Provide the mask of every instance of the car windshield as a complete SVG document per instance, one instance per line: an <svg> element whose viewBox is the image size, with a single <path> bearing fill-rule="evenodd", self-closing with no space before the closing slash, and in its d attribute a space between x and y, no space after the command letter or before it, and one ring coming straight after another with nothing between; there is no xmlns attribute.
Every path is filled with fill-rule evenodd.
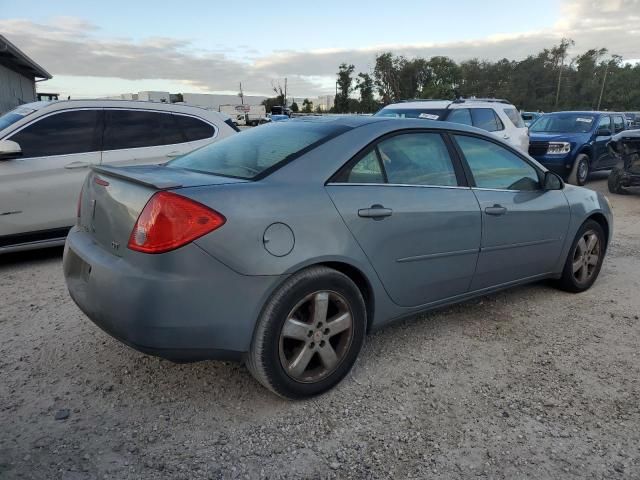
<svg viewBox="0 0 640 480"><path fill-rule="evenodd" d="M315 121L295 120L264 125L231 136L191 152L168 163L167 167L181 168L218 175L247 179L253 179L268 171L274 170L280 165L297 157L305 152L350 129L350 127L330 121Z"/></svg>
<svg viewBox="0 0 640 480"><path fill-rule="evenodd" d="M591 131L595 118L593 115L583 114L554 114L550 115L543 115L530 126L530 131L538 133L586 133Z"/></svg>
<svg viewBox="0 0 640 480"><path fill-rule="evenodd" d="M419 118L433 120L440 120L444 119L449 110L445 109L430 109L422 108L418 109L398 108L384 108L376 113L374 116L381 117L406 118Z"/></svg>
<svg viewBox="0 0 640 480"><path fill-rule="evenodd" d="M31 108L25 107L17 107L17 108L1 116L0 117L0 131L11 125L16 122L35 111L36 110Z"/></svg>

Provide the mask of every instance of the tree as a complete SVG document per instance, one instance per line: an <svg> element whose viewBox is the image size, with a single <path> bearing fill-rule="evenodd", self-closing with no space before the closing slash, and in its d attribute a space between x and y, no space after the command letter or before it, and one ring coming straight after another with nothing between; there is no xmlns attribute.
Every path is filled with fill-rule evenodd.
<svg viewBox="0 0 640 480"><path fill-rule="evenodd" d="M292 112L297 113L299 111L299 107L297 103L295 101L291 104L291 108L290 106Z"/></svg>
<svg viewBox="0 0 640 480"><path fill-rule="evenodd" d="M370 74L366 73L359 73L356 82L356 89L359 90L360 94L359 110L363 113L373 113L378 109L378 105L374 98L374 81Z"/></svg>
<svg viewBox="0 0 640 480"><path fill-rule="evenodd" d="M313 103L307 98L306 97L303 101L303 110L301 110L305 113L312 113L313 107Z"/></svg>
<svg viewBox="0 0 640 480"><path fill-rule="evenodd" d="M355 69L354 64L347 65L346 63L342 63L339 67L339 71L337 73L337 84L338 92L334 101L334 108L336 113L349 113L349 97L353 90L353 80L352 75Z"/></svg>

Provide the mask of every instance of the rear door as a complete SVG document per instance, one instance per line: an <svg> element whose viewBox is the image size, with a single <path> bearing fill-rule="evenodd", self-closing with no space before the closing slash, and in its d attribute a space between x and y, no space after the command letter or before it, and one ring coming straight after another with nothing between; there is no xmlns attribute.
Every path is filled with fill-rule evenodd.
<svg viewBox="0 0 640 480"><path fill-rule="evenodd" d="M18 143L22 150L22 158L0 162L0 238L0 246L66 236L68 229L75 223L77 199L84 179L91 165L99 164L101 159L100 147L102 114L102 109L77 109L58 112L36 119L6 138Z"/></svg>
<svg viewBox="0 0 640 480"><path fill-rule="evenodd" d="M433 302L465 293L468 289L477 261L481 230L479 206L471 190L465 183L461 167L456 158L451 156L445 139L438 132L414 131L384 137L346 165L327 186L327 190L344 220L373 266L392 300L401 306L414 306Z"/></svg>
<svg viewBox="0 0 640 480"><path fill-rule="evenodd" d="M533 277L551 272L557 263L568 227L570 212L567 200L561 190L546 191L541 188L541 174L528 160L504 146L482 138L464 134L455 134L454 138L466 163L473 182L472 190L478 200L482 213L482 243L476 271L471 289L477 290Z"/></svg>
<svg viewBox="0 0 640 480"><path fill-rule="evenodd" d="M215 127L192 117L183 115L175 115L169 112L128 109L106 109L102 159L103 164L117 166L155 164L164 163L178 156L189 152L209 142L217 133Z"/></svg>
<svg viewBox="0 0 640 480"><path fill-rule="evenodd" d="M500 117L505 127L505 133L509 138L505 138L510 144L525 153L528 153L529 139L528 130L519 112L515 107L509 106L502 107L497 107L498 116Z"/></svg>

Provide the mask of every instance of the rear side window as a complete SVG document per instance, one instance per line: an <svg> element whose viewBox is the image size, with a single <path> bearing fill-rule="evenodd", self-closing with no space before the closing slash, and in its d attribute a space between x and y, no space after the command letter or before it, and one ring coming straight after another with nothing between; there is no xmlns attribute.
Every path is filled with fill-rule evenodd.
<svg viewBox="0 0 640 480"><path fill-rule="evenodd" d="M355 164L338 173L333 181L343 183L384 183L408 185L441 186L457 186L458 184L454 168L446 146L441 136L435 133L409 133L394 136L381 141Z"/></svg>
<svg viewBox="0 0 640 480"><path fill-rule="evenodd" d="M502 123L495 113L493 109L489 108L472 108L471 111L473 121L473 125L484 130L491 132L505 129Z"/></svg>
<svg viewBox="0 0 640 480"><path fill-rule="evenodd" d="M524 122L521 115L520 114L515 108L506 108L503 110L506 115L514 126L518 128L524 128L525 126Z"/></svg>
<svg viewBox="0 0 640 480"><path fill-rule="evenodd" d="M469 109L453 109L447 118L446 121L462 124L469 125L473 125L471 115Z"/></svg>
<svg viewBox="0 0 640 480"><path fill-rule="evenodd" d="M614 125L614 129L615 133L622 132L625 128L625 122L623 117L621 116L615 116L613 117Z"/></svg>
<svg viewBox="0 0 640 480"><path fill-rule="evenodd" d="M523 159L507 149L492 142L474 137L459 135L454 136L470 168L477 187L481 188L531 191L540 189L540 185L537 171Z"/></svg>
<svg viewBox="0 0 640 480"><path fill-rule="evenodd" d="M347 126L334 124L333 120L323 121L297 120L278 122L258 127L223 139L189 153L167 164L170 167L187 169L224 176L252 179L275 169L281 165L296 158L311 149L352 128Z"/></svg>
<svg viewBox="0 0 640 480"><path fill-rule="evenodd" d="M28 158L100 151L99 142L99 132L100 110L77 110L57 113L36 121L10 137L10 140L17 142L22 150L22 158Z"/></svg>
<svg viewBox="0 0 640 480"><path fill-rule="evenodd" d="M194 141L213 137L215 133L215 128L211 125L193 117L182 115L174 115L186 137L187 141Z"/></svg>
<svg viewBox="0 0 640 480"><path fill-rule="evenodd" d="M130 110L105 110L105 126L103 138L103 150L113 150L157 146L171 143L170 135L165 139L165 129L171 121L171 115L154 112Z"/></svg>

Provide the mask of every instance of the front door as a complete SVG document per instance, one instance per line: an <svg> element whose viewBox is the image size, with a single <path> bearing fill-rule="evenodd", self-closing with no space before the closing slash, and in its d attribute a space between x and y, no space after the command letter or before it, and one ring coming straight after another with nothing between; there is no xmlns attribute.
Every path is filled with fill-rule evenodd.
<svg viewBox="0 0 640 480"><path fill-rule="evenodd" d="M454 165L444 140L439 133L417 132L386 137L346 166L326 188L341 215L373 266L391 299L400 306L413 306L430 303L467 292L475 269L480 244L481 222L478 203L470 188L464 186L462 170Z"/></svg>
<svg viewBox="0 0 640 480"><path fill-rule="evenodd" d="M612 135L612 123L610 115L604 115L600 117L595 133L593 148L594 154L592 160L593 164L591 169L599 169L606 168L609 164L610 157L607 145L611 139Z"/></svg>
<svg viewBox="0 0 640 480"><path fill-rule="evenodd" d="M101 110L82 109L55 113L34 121L6 138L18 143L22 151L21 158L0 162L0 246L65 236L68 229L75 223L77 199L90 165L100 164Z"/></svg>
<svg viewBox="0 0 640 480"><path fill-rule="evenodd" d="M552 272L557 262L566 236L570 213L568 203L562 191L546 191L541 188L540 172L524 158L506 147L479 137L456 134L454 137L467 164L474 183L473 192L477 198L482 212L482 241L478 264L471 290L479 290Z"/></svg>

